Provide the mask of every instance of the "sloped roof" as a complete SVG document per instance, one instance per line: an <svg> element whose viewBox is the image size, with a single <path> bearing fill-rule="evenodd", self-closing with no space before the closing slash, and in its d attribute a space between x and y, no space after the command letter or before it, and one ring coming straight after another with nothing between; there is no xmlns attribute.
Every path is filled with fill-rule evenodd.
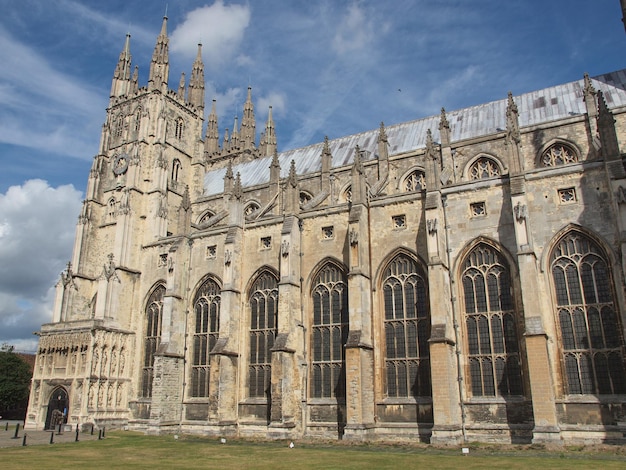
<svg viewBox="0 0 626 470"><path fill-rule="evenodd" d="M584 79L519 95L513 97L519 111L520 128L587 113L583 97ZM507 98L446 113L450 125L452 142L495 133L506 128L506 118ZM437 115L385 127L388 139L390 155L402 153L425 147L427 130L431 129L434 141L439 141L438 125L441 117ZM353 160L354 150L357 144L364 153L365 161L376 157L377 149L378 128L361 133L329 140L333 168L350 164ZM285 151L278 154L282 178L288 175L291 160L295 161L296 173L300 175L320 171L323 142L305 147ZM594 77L591 81L596 90L601 90L610 109L626 105L626 69ZM232 166L234 174L240 173L243 188L269 182L271 156ZM226 168L206 173L204 183L205 195L221 194Z"/></svg>

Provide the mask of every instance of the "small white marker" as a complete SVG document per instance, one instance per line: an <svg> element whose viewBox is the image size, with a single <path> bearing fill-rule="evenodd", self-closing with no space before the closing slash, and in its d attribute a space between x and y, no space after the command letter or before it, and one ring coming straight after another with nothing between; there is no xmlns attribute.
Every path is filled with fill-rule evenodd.
<svg viewBox="0 0 626 470"><path fill-rule="evenodd" d="M469 448L464 448L466 447L462 448L462 454L467 455L468 455L470 451Z"/></svg>
<svg viewBox="0 0 626 470"><path fill-rule="evenodd" d="M290 448L294 448L295 446L293 442L294 441L290 442L289 447Z"/></svg>
<svg viewBox="0 0 626 470"><path fill-rule="evenodd" d="M226 439L225 438L221 438L220 441L223 445L224 444L226 443Z"/></svg>

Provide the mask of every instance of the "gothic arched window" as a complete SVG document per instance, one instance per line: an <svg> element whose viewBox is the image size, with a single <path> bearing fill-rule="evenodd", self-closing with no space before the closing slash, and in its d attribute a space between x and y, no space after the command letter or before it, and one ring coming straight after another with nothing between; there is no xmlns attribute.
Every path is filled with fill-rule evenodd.
<svg viewBox="0 0 626 470"><path fill-rule="evenodd" d="M184 121L182 118L178 118L175 122L175 137L178 139L182 139L184 130Z"/></svg>
<svg viewBox="0 0 626 470"><path fill-rule="evenodd" d="M500 253L487 244L481 243L468 254L464 262L461 276L463 289L471 391L474 396L502 396L523 394L517 318L511 291L511 274L506 262Z"/></svg>
<svg viewBox="0 0 626 470"><path fill-rule="evenodd" d="M195 327L193 335L192 352L191 386L190 395L194 397L208 397L209 391L209 375L210 369L209 354L218 340L221 292L219 285L213 279L209 278L201 285L196 294L194 301Z"/></svg>
<svg viewBox="0 0 626 470"><path fill-rule="evenodd" d="M106 221L109 222L114 222L116 218L117 212L117 203L114 197L110 198L107 204L107 212Z"/></svg>
<svg viewBox="0 0 626 470"><path fill-rule="evenodd" d="M158 285L153 291L148 300L145 311L146 317L146 333L144 339L144 354L142 368L142 397L147 398L152 396L153 369L154 365L154 356L160 343L161 335L163 300L166 288L162 285Z"/></svg>
<svg viewBox="0 0 626 470"><path fill-rule="evenodd" d="M394 258L384 272L383 286L384 304L384 322L386 349L385 364L387 384L387 396L392 397L431 396L431 387L429 354L430 320L426 278L416 261L403 253Z"/></svg>
<svg viewBox="0 0 626 470"><path fill-rule="evenodd" d="M561 339L562 359L565 377L566 394L626 394L626 376L624 368L624 342L612 286L612 279L610 264L601 248L593 240L578 232L572 231L565 235L556 246L551 257L551 269L556 301L556 309Z"/></svg>
<svg viewBox="0 0 626 470"><path fill-rule="evenodd" d="M273 346L277 331L278 297L278 282L275 276L268 272L264 272L258 278L252 287L249 298L250 312L250 334L249 379L249 397L269 397L271 373L271 350Z"/></svg>
<svg viewBox="0 0 626 470"><path fill-rule="evenodd" d="M470 180L477 180L500 176L501 173L500 168L496 161L491 158L485 156L481 156L470 166L468 174Z"/></svg>
<svg viewBox="0 0 626 470"><path fill-rule="evenodd" d="M570 146L560 143L556 143L547 148L541 155L541 161L544 166L557 166L578 162L578 155Z"/></svg>
<svg viewBox="0 0 626 470"><path fill-rule="evenodd" d="M347 284L343 271L335 264L327 263L316 276L312 288L313 312L312 337L311 343L312 353L312 370L311 397L316 398L330 398L345 399L345 345L348 333L348 301Z"/></svg>
<svg viewBox="0 0 626 470"><path fill-rule="evenodd" d="M412 192L421 191L426 189L426 183L425 176L424 172L419 170L415 170L408 175L404 181L403 190L407 192Z"/></svg>
<svg viewBox="0 0 626 470"><path fill-rule="evenodd" d="M174 159L172 163L171 181L173 182L177 182L178 181L179 173L182 167L180 160L176 159Z"/></svg>

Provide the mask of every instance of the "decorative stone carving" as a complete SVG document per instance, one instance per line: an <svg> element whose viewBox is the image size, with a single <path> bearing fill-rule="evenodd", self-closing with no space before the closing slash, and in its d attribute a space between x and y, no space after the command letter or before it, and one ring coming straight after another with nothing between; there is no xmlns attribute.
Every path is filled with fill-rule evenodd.
<svg viewBox="0 0 626 470"><path fill-rule="evenodd" d="M107 256L108 262L103 265L102 277L108 281L111 281L111 279L115 279L119 282L121 282L116 272L116 266L113 260L114 256L112 252Z"/></svg>
<svg viewBox="0 0 626 470"><path fill-rule="evenodd" d="M518 201L518 202L514 207L514 211L515 217L517 222L521 223L523 221L527 218L527 206Z"/></svg>
<svg viewBox="0 0 626 470"><path fill-rule="evenodd" d="M626 203L626 188L620 185L617 189L616 194L616 198L619 205Z"/></svg>
<svg viewBox="0 0 626 470"><path fill-rule="evenodd" d="M283 257L287 257L289 254L290 246L288 241L287 240L283 240L281 244L281 254Z"/></svg>
<svg viewBox="0 0 626 470"><path fill-rule="evenodd" d="M438 220L437 218L433 218L431 219L427 219L426 223L427 225L427 230L430 235L434 235L437 232L438 228Z"/></svg>
<svg viewBox="0 0 626 470"><path fill-rule="evenodd" d="M230 265L231 263L232 258L232 254L231 250L225 250L224 257L224 261L225 265Z"/></svg>
<svg viewBox="0 0 626 470"><path fill-rule="evenodd" d="M358 244L358 232L353 228L352 228L349 233L349 241L351 246L354 246Z"/></svg>

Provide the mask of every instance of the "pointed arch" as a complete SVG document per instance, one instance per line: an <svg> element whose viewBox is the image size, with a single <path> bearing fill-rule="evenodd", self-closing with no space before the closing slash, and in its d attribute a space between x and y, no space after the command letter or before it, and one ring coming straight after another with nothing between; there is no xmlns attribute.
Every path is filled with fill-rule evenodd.
<svg viewBox="0 0 626 470"><path fill-rule="evenodd" d="M465 179L469 181L486 179L494 177L500 177L506 173L506 168L500 159L492 155L485 153L480 153L469 160L465 168L464 173Z"/></svg>
<svg viewBox="0 0 626 470"><path fill-rule="evenodd" d="M209 397L210 362L209 355L216 343L219 335L220 307L221 303L221 284L215 276L207 274L196 288L193 303L194 320L192 340L192 356L190 390L190 397Z"/></svg>
<svg viewBox="0 0 626 470"><path fill-rule="evenodd" d="M154 356L157 350L161 340L163 301L165 293L165 282L159 281L151 289L146 301L144 311L146 319L146 326L144 340L144 350L142 366L141 396L145 398L150 398L152 394L153 371L154 363Z"/></svg>
<svg viewBox="0 0 626 470"><path fill-rule="evenodd" d="M467 360L469 367L469 392L474 396L507 396L523 394L520 325L520 314L516 307L513 292L513 270L515 265L498 244L484 237L480 237L469 244L460 260L458 268L462 301Z"/></svg>
<svg viewBox="0 0 626 470"><path fill-rule="evenodd" d="M179 159L175 158L172 163L171 178L170 177L171 182L175 183L178 182L178 179L182 170L182 165Z"/></svg>
<svg viewBox="0 0 626 470"><path fill-rule="evenodd" d="M345 401L345 346L348 334L348 299L346 271L342 265L330 259L324 259L316 268L312 277L311 288L311 296L313 307L313 313L310 342L311 346L311 369L310 392L312 398L333 398L339 401Z"/></svg>
<svg viewBox="0 0 626 470"><path fill-rule="evenodd" d="M397 189L401 192L420 192L426 189L426 173L424 168L420 167L413 167L406 172L400 177Z"/></svg>
<svg viewBox="0 0 626 470"><path fill-rule="evenodd" d="M542 146L536 157L536 165L538 168L545 167L551 167L560 166L572 163L576 163L580 161L581 152L577 145L572 142L562 139L552 139Z"/></svg>
<svg viewBox="0 0 626 470"><path fill-rule="evenodd" d="M271 364L271 351L277 334L278 304L278 284L279 278L275 270L268 267L263 267L253 276L252 281L248 289L248 303L250 311L249 336L248 392L249 397L265 398L269 401L270 394Z"/></svg>
<svg viewBox="0 0 626 470"><path fill-rule="evenodd" d="M564 391L567 395L593 394L600 395L626 394L626 371L624 367L624 336L614 286L612 265L608 253L599 242L583 230L571 228L557 237L551 248L549 259L550 275L561 357Z"/></svg>
<svg viewBox="0 0 626 470"><path fill-rule="evenodd" d="M430 326L430 311L428 297L428 284L426 272L416 255L404 249L398 249L388 256L379 274L379 290L382 294L384 316L382 320L385 340L384 361L386 385L385 395L390 398L403 397L432 397L429 350Z"/></svg>

